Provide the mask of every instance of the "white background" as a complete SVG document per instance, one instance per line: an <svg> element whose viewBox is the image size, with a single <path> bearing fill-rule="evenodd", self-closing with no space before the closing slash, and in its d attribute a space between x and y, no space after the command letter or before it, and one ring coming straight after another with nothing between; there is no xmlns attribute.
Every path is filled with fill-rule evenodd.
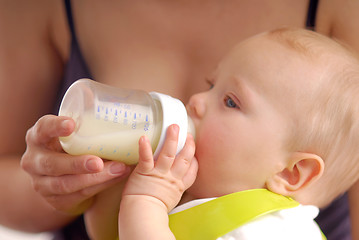
<svg viewBox="0 0 359 240"><path fill-rule="evenodd" d="M0 226L0 240L50 240L54 237L53 236L51 233L47 233L33 234L20 232L10 229L7 228L1 225Z"/></svg>

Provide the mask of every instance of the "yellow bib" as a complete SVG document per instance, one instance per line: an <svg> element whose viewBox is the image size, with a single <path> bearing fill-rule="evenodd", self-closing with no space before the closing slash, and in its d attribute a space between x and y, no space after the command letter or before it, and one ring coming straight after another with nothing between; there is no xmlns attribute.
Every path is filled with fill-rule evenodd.
<svg viewBox="0 0 359 240"><path fill-rule="evenodd" d="M169 224L170 228L177 240L192 240L197 239L214 240L234 230L240 226L260 216L284 209L292 208L298 206L299 203L290 198L276 194L265 189L253 189L239 192L223 196L196 206L174 214L169 215ZM323 233L323 240L326 239Z"/></svg>

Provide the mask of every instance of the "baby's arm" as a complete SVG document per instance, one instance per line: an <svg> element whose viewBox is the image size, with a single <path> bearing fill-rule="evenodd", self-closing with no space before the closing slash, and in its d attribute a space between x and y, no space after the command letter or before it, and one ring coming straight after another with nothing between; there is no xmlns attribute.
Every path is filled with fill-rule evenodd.
<svg viewBox="0 0 359 240"><path fill-rule="evenodd" d="M132 239L153 239L157 240L162 239L175 239L168 226L168 212L176 206L185 190L193 184L196 176L198 165L194 155L195 145L192 137L188 136L185 146L181 152L176 156L176 149L179 129L177 125L171 125L168 129L165 144L157 160L154 163L151 147L147 137L141 137L139 144L140 159L138 164L132 173L125 187L120 207L119 222L119 232L121 240Z"/></svg>

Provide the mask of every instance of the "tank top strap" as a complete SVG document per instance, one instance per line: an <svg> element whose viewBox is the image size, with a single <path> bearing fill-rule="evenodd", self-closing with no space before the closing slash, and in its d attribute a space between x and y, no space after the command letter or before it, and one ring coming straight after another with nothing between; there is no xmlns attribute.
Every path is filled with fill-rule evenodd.
<svg viewBox="0 0 359 240"><path fill-rule="evenodd" d="M76 32L76 28L74 19L73 15L73 11L72 7L71 0L64 0L68 25L71 35L71 42L70 57L68 63L69 66L66 66L71 68L71 73L73 74L69 74L72 76L71 80L67 86L71 85L74 81L78 80L78 78L92 78L92 76L91 72L88 67L85 59L83 56Z"/></svg>
<svg viewBox="0 0 359 240"><path fill-rule="evenodd" d="M81 78L89 78L93 79L92 75L88 67L81 51L76 32L75 23L73 16L72 5L70 0L64 0L65 7L68 26L71 36L71 45L69 50L70 54L69 53L69 58L65 66L63 78L61 83L59 87L57 98L57 102L54 107L54 113L57 113L63 95L70 85L77 80Z"/></svg>
<svg viewBox="0 0 359 240"><path fill-rule="evenodd" d="M309 2L307 14L306 24L306 28L308 29L315 30L316 19L318 3L319 3L319 0L310 0Z"/></svg>
<svg viewBox="0 0 359 240"><path fill-rule="evenodd" d="M68 24L71 34L72 39L77 39L76 34L73 18L71 2L71 0L64 0L65 7L66 13Z"/></svg>

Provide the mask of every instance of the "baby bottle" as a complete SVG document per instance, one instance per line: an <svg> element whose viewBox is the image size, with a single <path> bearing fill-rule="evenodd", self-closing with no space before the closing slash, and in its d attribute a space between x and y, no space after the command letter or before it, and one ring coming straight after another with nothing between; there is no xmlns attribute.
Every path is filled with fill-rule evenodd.
<svg viewBox="0 0 359 240"><path fill-rule="evenodd" d="M74 155L90 154L98 156L105 159L121 161L127 164L133 164L137 163L139 157L138 152L138 141L141 136L147 135L150 140L155 159L157 157L164 143L166 130L171 124L179 124L180 130L177 149L177 154L183 147L186 140L187 132L195 134L192 121L187 115L185 107L181 101L164 94L154 92L148 93L144 91L114 88L88 79L81 79L72 84L65 94L60 107L59 116L67 116L73 118L76 123L75 131L70 135L65 137L60 137L60 142L64 150L68 153Z"/></svg>

